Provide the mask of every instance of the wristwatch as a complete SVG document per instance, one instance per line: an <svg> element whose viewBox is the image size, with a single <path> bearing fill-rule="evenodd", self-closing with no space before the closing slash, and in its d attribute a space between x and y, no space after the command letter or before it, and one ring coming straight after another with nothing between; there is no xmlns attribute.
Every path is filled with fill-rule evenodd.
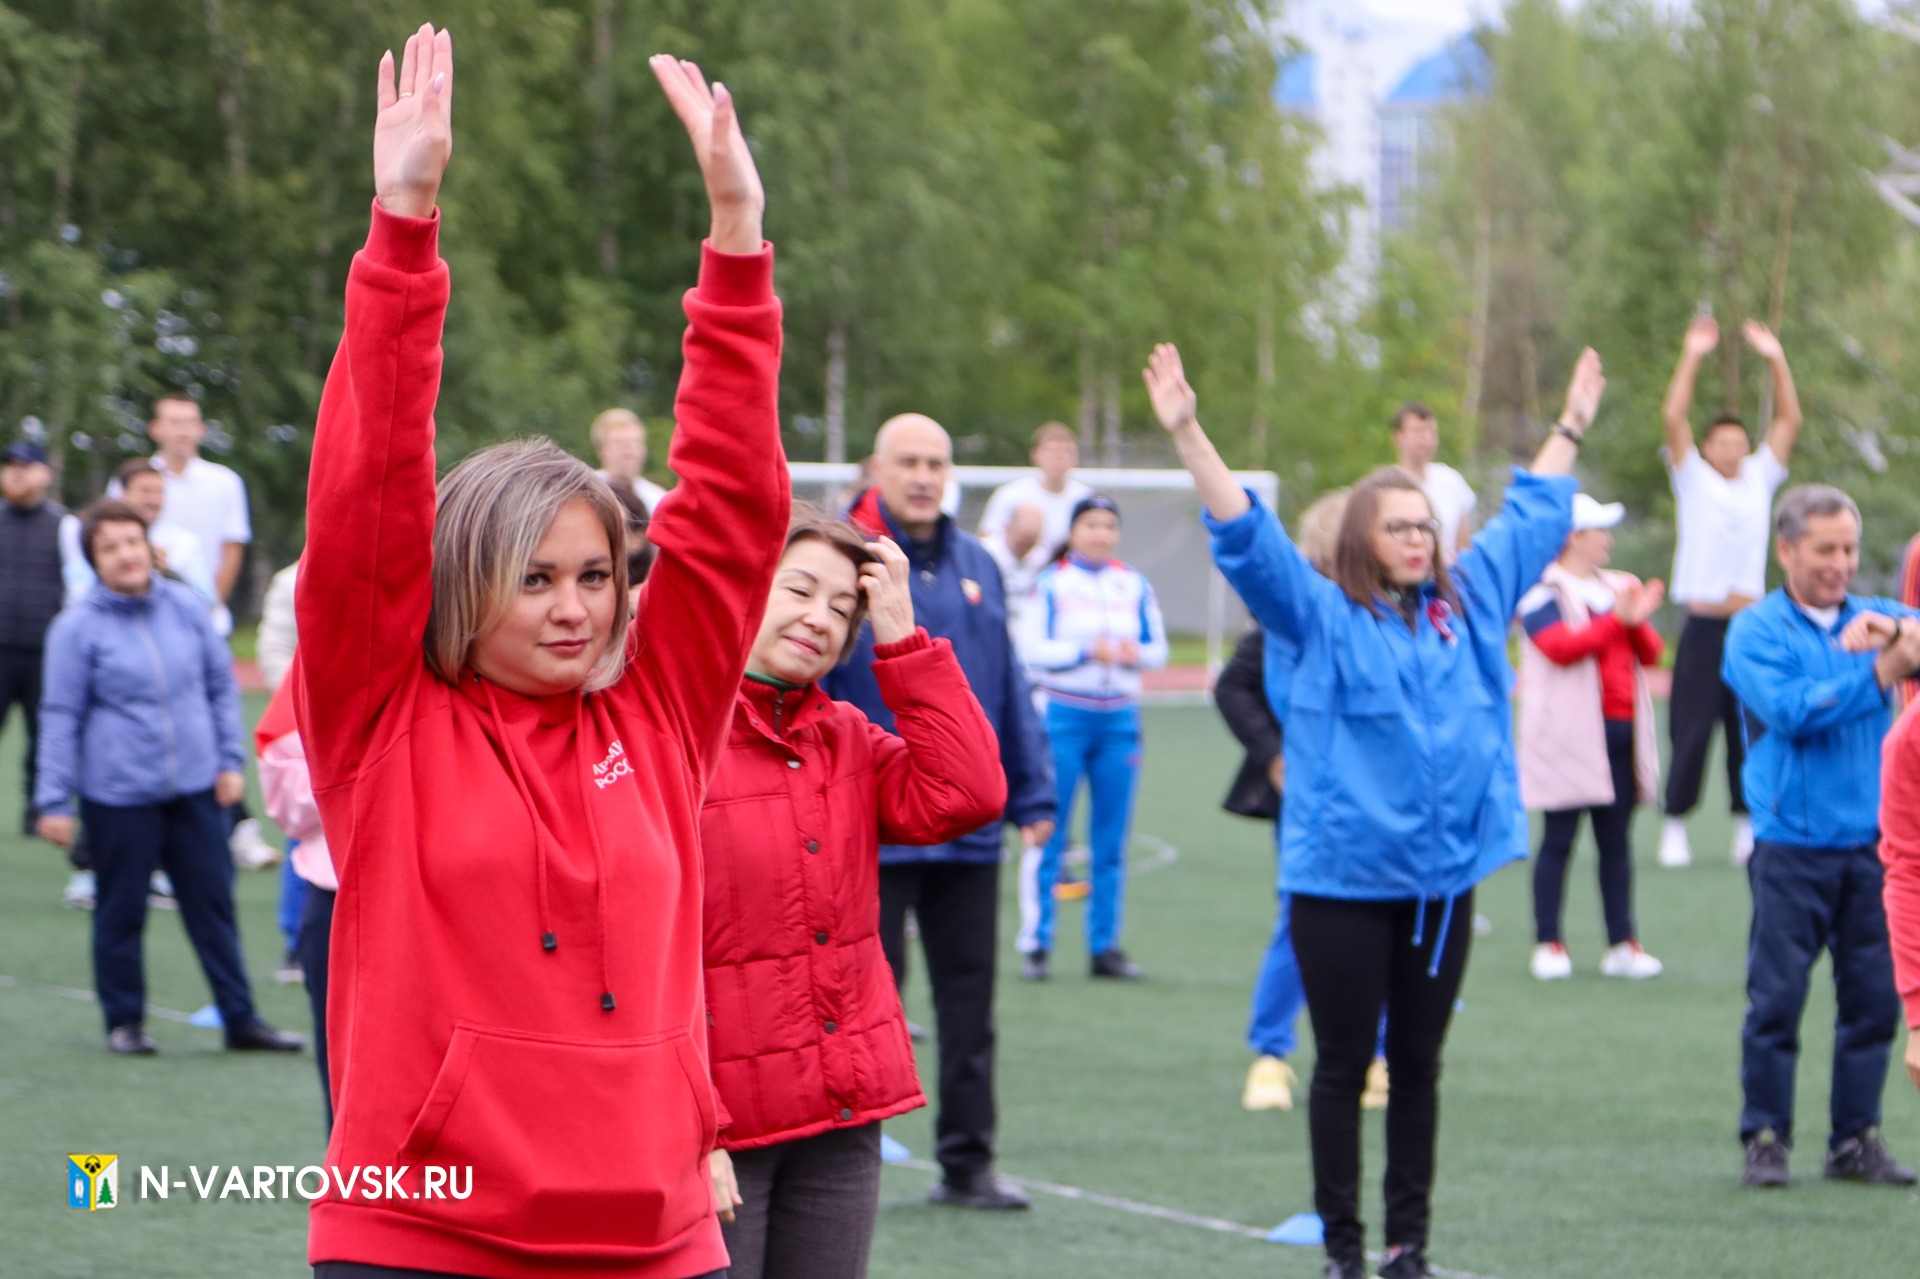
<svg viewBox="0 0 1920 1279"><path fill-rule="evenodd" d="M1583 445L1584 431L1571 426L1563 420L1556 422L1552 430L1553 434L1568 440L1577 447Z"/></svg>

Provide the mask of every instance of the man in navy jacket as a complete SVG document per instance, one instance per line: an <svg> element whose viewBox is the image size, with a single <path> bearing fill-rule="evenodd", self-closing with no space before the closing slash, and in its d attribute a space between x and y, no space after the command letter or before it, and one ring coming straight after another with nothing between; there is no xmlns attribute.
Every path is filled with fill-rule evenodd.
<svg viewBox="0 0 1920 1279"><path fill-rule="evenodd" d="M1787 491L1776 510L1776 549L1786 584L1733 619L1725 649L1723 677L1741 702L1747 750L1743 778L1757 839L1749 868L1753 907L1748 966L1748 1006L1742 1033L1744 1180L1751 1186L1785 1186L1792 1139L1794 1074L1810 971L1823 948L1832 953L1837 1000L1829 1146L1824 1168L1828 1179L1895 1185L1914 1184L1915 1173L1892 1160L1880 1138L1881 1097L1901 1009L1894 982L1878 852L1881 746L1890 725L1889 689L1920 665L1920 615L1898 603L1848 594L1859 561L1860 517L1853 499L1831 486L1807 485Z"/></svg>
<svg viewBox="0 0 1920 1279"><path fill-rule="evenodd" d="M929 1195L930 1202L980 1208L1026 1208L1025 1195L992 1173L994 1022L992 1017L1002 826L1014 823L1027 844L1043 844L1052 831L1057 806L1048 745L1009 635L1002 579L991 554L940 510L952 463L951 438L934 420L914 413L885 422L875 442L874 486L856 498L848 517L871 536L890 536L906 551L912 567L911 590L916 622L951 642L969 683L997 733L1010 796L1004 819L944 845L881 847L881 938L898 982L906 972L905 915L911 907L918 921L935 1007L940 1061L936 1151L944 1177ZM892 731L893 719L877 692L871 632L863 632L854 655L823 682L830 696L858 705L874 722Z"/></svg>

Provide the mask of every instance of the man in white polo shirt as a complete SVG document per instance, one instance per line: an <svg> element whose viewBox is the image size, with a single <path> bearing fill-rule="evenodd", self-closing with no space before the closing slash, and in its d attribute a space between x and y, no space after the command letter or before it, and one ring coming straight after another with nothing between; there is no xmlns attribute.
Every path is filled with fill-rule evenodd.
<svg viewBox="0 0 1920 1279"><path fill-rule="evenodd" d="M1438 421L1432 410L1420 402L1404 403L1394 416L1392 432L1399 467L1413 475L1426 494L1440 528L1437 543L1446 563L1452 563L1470 542L1473 530L1472 515L1478 499L1465 478L1453 467L1436 461L1439 437Z"/></svg>
<svg viewBox="0 0 1920 1279"><path fill-rule="evenodd" d="M1004 533L1016 509L1027 504L1039 507L1045 517L1041 543L1047 555L1064 545L1071 524L1072 510L1094 490L1071 477L1079 458L1077 438L1073 431L1060 422L1047 422L1035 430L1029 458L1038 473L1011 481L992 492L980 521L977 534L983 539Z"/></svg>
<svg viewBox="0 0 1920 1279"><path fill-rule="evenodd" d="M205 577L212 580L217 597L214 612L216 628L223 637L231 633L232 619L227 604L239 576L252 532L245 484L231 468L199 457L199 449L207 431L198 403L186 394L170 393L156 399L148 429L157 449L151 463L166 479L165 501L159 522L191 532L203 550Z"/></svg>
<svg viewBox="0 0 1920 1279"><path fill-rule="evenodd" d="M1677 539L1671 595L1688 613L1676 651L1670 707L1671 752L1660 863L1670 867L1689 865L1692 855L1684 819L1697 804L1715 724L1725 727L1729 787L1735 820L1732 859L1743 866L1752 853L1753 833L1741 781L1744 750L1738 702L1721 677L1724 644L1731 618L1764 595L1773 497L1784 481L1802 420L1794 382L1780 342L1765 326L1749 320L1741 331L1749 347L1771 367L1775 414L1761 448L1755 451L1743 421L1729 412L1714 418L1697 448L1689 419L1699 365L1719 345L1719 328L1711 315L1693 319L1664 402L1666 458L1676 502Z"/></svg>

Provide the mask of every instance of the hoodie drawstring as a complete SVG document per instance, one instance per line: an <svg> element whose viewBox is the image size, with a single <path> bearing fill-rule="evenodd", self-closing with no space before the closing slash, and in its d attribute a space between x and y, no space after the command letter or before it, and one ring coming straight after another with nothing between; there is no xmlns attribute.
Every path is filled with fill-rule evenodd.
<svg viewBox="0 0 1920 1279"><path fill-rule="evenodd" d="M1443 898L1444 904L1441 918L1434 942L1432 957L1427 974L1430 979L1437 979L1450 932L1451 923L1457 898L1450 894ZM1416 926L1412 944L1417 948L1422 944L1424 933L1425 911L1429 902L1437 899L1422 897L1417 905Z"/></svg>
<svg viewBox="0 0 1920 1279"><path fill-rule="evenodd" d="M475 679L485 691L492 722L512 776L535 830L539 915L542 951L551 953L557 950L557 936L551 921L549 886L550 835L542 822L505 725L491 683L476 675ZM602 989L599 1004L604 1012L613 1012L617 1003L610 988L610 968L607 947L606 861L598 824L583 778L575 774L595 854L596 913L599 926L599 965ZM585 742L584 697L576 708L576 742ZM609 726L608 739L613 740Z"/></svg>

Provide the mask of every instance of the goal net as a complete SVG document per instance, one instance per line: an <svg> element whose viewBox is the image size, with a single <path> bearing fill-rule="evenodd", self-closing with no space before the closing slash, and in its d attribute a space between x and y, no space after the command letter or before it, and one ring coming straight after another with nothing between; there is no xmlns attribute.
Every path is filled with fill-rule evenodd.
<svg viewBox="0 0 1920 1279"><path fill-rule="evenodd" d="M1207 668L1218 671L1228 647L1248 624L1247 611L1212 564L1207 535L1198 517L1200 504L1190 475L1183 469L1076 468L1074 478L1115 499L1124 514L1119 556L1145 574L1154 587L1170 636L1204 640ZM856 463L789 463L795 496L837 511L847 503L859 482L860 468ZM959 526L974 531L992 491L1004 483L1033 474L1031 468L1003 466L957 466L952 473L960 495ZM1236 479L1261 497L1270 509L1278 509L1279 481L1273 472L1235 472Z"/></svg>

